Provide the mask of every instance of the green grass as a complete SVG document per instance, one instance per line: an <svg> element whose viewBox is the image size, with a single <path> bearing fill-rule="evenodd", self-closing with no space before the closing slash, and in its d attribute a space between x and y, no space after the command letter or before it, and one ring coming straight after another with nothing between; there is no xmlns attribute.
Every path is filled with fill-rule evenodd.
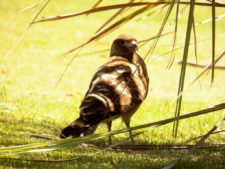
<svg viewBox="0 0 225 169"><path fill-rule="evenodd" d="M10 55L6 56L8 51L26 28L32 19L34 8L23 12L18 12L23 8L35 3L35 1L25 0L19 1L13 0L9 1L0 1L0 126L0 146L20 145L29 143L44 142L40 140L29 136L33 134L54 138L58 137L60 130L75 119L79 113L79 105L88 87L91 78L96 69L107 60L109 52L90 55L82 55L84 53L109 48L114 38L119 34L128 32L141 40L155 35L160 25L159 21L162 15L156 14L149 18L138 22L134 21L130 22L114 32L84 48L75 59L59 85L55 88L56 83L72 56L59 57L58 55L86 41L114 11L105 12L54 22L33 25L24 38ZM15 157L33 159L65 159L73 157L84 156L81 160L63 163L41 163L0 159L0 167L5 168L113 168L112 160L118 168L161 168L187 151L177 151L157 150L146 152L132 152L128 153L116 152L105 152L89 157L85 156L98 150L91 148L79 146L66 150L59 150L51 152L33 153L19 155ZM148 70L150 77L150 89L148 97L136 114L133 116L131 124L133 126L168 118L174 116L176 94L179 78L180 65L175 63L170 70L165 70L167 65L170 55L162 56L161 54L171 49L171 40L173 35L160 39L158 46L147 63ZM186 140L207 133L224 115L224 111L214 113L181 121L179 127L177 140L172 137L172 124L150 129L145 133L137 137L136 141L140 144L169 144L182 143ZM215 70L215 83L210 88L210 74L203 76L200 82L195 83L192 87L188 88L184 94L182 114L206 108L224 101L225 89L224 71ZM224 158L225 154L224 148L219 150L197 150L193 155L178 163L175 168L224 168L225 162ZM51 2L42 15L53 15L85 10L93 5L93 1L64 1L60 0ZM199 63L210 63L211 57L211 40L198 45ZM183 44L185 35L187 11L179 21L177 45ZM211 37L211 22L196 27L199 40ZM202 7L196 7L196 22L211 18L210 8ZM206 144L225 143L224 132L211 136L206 140ZM190 83L202 69L188 67L186 80L186 84ZM216 39L216 57L224 51L225 37ZM217 35L224 33L224 19L217 22ZM126 126L118 119L113 124L113 130L121 129ZM95 133L106 133L106 125L101 124ZM113 137L114 142L124 139L128 134L122 134ZM150 44L140 49L139 53L144 56ZM191 46L189 60L194 60L194 50ZM107 139L102 139L95 144L107 144ZM103 4L118 3L122 1L103 1ZM225 9L217 9L217 15L223 14ZM181 59L182 51L177 51L177 60ZM219 64L224 65L225 58ZM174 30L172 26L168 31Z"/></svg>

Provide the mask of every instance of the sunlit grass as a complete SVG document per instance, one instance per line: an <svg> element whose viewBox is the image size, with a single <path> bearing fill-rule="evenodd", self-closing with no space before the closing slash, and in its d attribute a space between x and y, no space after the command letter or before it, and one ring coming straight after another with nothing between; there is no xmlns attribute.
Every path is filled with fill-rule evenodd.
<svg viewBox="0 0 225 169"><path fill-rule="evenodd" d="M32 20L34 8L23 12L18 12L25 7L36 3L28 0L19 1L0 1L0 103L0 146L19 145L34 142L44 141L29 136L33 134L54 138L58 138L59 131L79 115L79 105L89 85L92 75L99 66L107 61L109 52L89 56L83 55L77 56L62 80L56 88L56 83L71 58L74 54L63 57L60 54L86 41L114 11L100 13L93 15L79 17L67 20L33 25L13 52L7 56L7 53ZM160 54L171 50L173 35L160 39L158 46L147 63L148 70L150 77L150 89L148 97L139 110L133 117L130 125L134 126L167 118L173 116L179 76L180 65L175 63L170 70L166 69L170 55L163 56ZM113 168L111 160L120 168L159 168L164 166L177 155L184 152L154 151L146 154L133 154L108 152L100 154L77 161L65 164L24 163L1 160L0 165L13 168L17 166L39 168L47 167L52 168L60 168L65 165L69 168ZM172 137L172 124L152 129L136 138L138 143L155 144L183 143L187 139L204 134L225 115L223 112L185 120L180 122L177 140ZM205 108L224 101L225 89L224 71L218 70L215 75L215 82L211 88L210 83L210 74L205 75L201 80L185 91L182 114ZM160 24L158 21L163 17L155 15L139 22L134 21L125 25L118 30L81 50L80 54L110 47L112 41L118 34L125 33L133 34L139 41L155 35ZM84 10L93 5L91 1L68 1L52 1L42 15L54 15ZM186 166L192 168L206 167L208 164L220 168L220 164L225 160L219 157L224 155L224 150L217 152L206 152L206 156L198 155L189 158L179 166ZM33 159L49 159L69 158L82 155L86 155L93 150L89 148L78 147L71 150L28 155ZM211 40L198 45L199 62L206 64L210 63L211 47L210 49ZM186 26L185 12L179 22L177 46L183 45ZM199 41L211 37L210 31L211 22L197 27ZM204 20L211 17L209 8L198 7L196 11L196 22ZM188 73L186 79L186 84L190 83L202 69L188 67ZM225 138L222 133L210 137L206 143L225 143ZM225 37L217 38L217 57L224 49ZM218 35L224 33L225 20L220 20L217 27ZM126 127L119 119L113 123L113 130ZM113 137L114 142L124 139L128 134L123 134ZM96 132L101 133L106 132L106 125L102 124ZM139 53L144 56L150 44L140 49ZM194 60L194 50L191 46L190 60ZM177 51L177 60L181 59L182 51ZM107 144L107 139L103 139L97 144ZM223 13L222 9L217 9L218 16ZM209 160L213 155L217 156L217 160ZM168 31L172 31L174 27L170 27ZM219 64L225 64L224 59ZM104 0L103 4L110 3ZM27 154L21 157L27 158ZM110 1L116 3L121 1ZM159 156L166 156L164 159ZM206 161L208 163L200 164Z"/></svg>

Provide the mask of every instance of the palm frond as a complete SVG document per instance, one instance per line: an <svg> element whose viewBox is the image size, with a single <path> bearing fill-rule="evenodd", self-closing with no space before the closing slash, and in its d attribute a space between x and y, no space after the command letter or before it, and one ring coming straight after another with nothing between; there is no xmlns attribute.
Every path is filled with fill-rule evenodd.
<svg viewBox="0 0 225 169"><path fill-rule="evenodd" d="M185 78L186 70L186 64L188 56L189 47L191 35L192 26L193 22L194 14L195 0L192 0L191 3L190 7L189 12L188 22L186 32L185 44L183 54L183 62L181 67L180 76L178 91L178 93L177 95L179 96L177 100L175 112L175 116L177 119L174 123L173 130L173 134L176 138L177 135L179 122L179 118L181 110L182 102L182 95L179 94L183 91Z"/></svg>
<svg viewBox="0 0 225 169"><path fill-rule="evenodd" d="M210 38L205 38L207 39L199 40L195 43L197 44L200 44L208 41L212 39ZM183 47L185 46L181 45L180 46L175 48L174 51L179 51L185 48ZM169 50L169 51L162 53L159 55L164 56L172 53L172 50ZM225 34L219 34L221 35L217 35L217 38L225 38ZM190 42L190 46L194 45L196 44L192 42L191 44Z"/></svg>
<svg viewBox="0 0 225 169"><path fill-rule="evenodd" d="M52 0L47 0L43 5L42 7L42 3L35 4L33 7L34 8L36 8L34 12L33 18L31 22L25 29L23 32L11 47L7 52L5 56L3 57L7 58L15 49L23 39L29 30L31 26L36 20L46 7L50 2ZM39 10L39 6L41 7Z"/></svg>
<svg viewBox="0 0 225 169"><path fill-rule="evenodd" d="M155 6L145 6L135 11L121 19L116 22L103 30L100 32L91 37L89 40L75 48L71 49L68 51L62 54L62 56L68 55L69 54L77 50L82 48L88 44L104 36L112 31L121 25L129 21L133 18L148 10L149 10ZM60 82L64 76L64 75L73 61L77 55L77 54L73 56L60 76L56 84L56 88Z"/></svg>
<svg viewBox="0 0 225 169"><path fill-rule="evenodd" d="M29 27L36 21L39 16L47 6L51 1L52 0L47 0L41 8L37 13L31 22L29 26Z"/></svg>
<svg viewBox="0 0 225 169"><path fill-rule="evenodd" d="M105 49L90 51L91 52L86 52L78 54L76 55L79 56L88 56L96 54L108 52L110 49L111 48L105 48ZM139 46L139 50L141 48L149 42L157 38L158 36L152 36L150 37L145 39L141 39L143 40L138 41ZM166 32L168 33L164 33L160 35L160 37L168 36L169 35L173 34L173 32Z"/></svg>
<svg viewBox="0 0 225 169"><path fill-rule="evenodd" d="M186 143L196 140L205 136L206 135L200 135L202 136L195 137L187 140ZM225 128L224 130L214 131L212 134L224 133L225 132Z"/></svg>
<svg viewBox="0 0 225 169"><path fill-rule="evenodd" d="M200 68L204 68L208 66L209 65L194 62L189 61L188 63L187 61L187 65L190 66ZM214 69L216 69L225 70L225 66L221 65L214 64ZM179 61L176 63L181 64L182 64L182 61ZM213 67L211 66L208 68L210 69Z"/></svg>
<svg viewBox="0 0 225 169"><path fill-rule="evenodd" d="M196 64L198 64L198 58L197 45L197 36L196 29L195 18L193 18L193 28L194 42L194 50L195 56Z"/></svg>
<svg viewBox="0 0 225 169"><path fill-rule="evenodd" d="M141 44L139 46L139 48L141 48L148 43L153 40L157 38L163 37L174 33L175 32L166 32L168 33L163 33L159 35L154 36L146 39L141 40L137 43Z"/></svg>
<svg viewBox="0 0 225 169"><path fill-rule="evenodd" d="M31 9L33 9L40 5L40 2L37 2L33 4L25 7L26 8L22 8L21 11L20 9L18 13L21 13L27 11Z"/></svg>
<svg viewBox="0 0 225 169"><path fill-rule="evenodd" d="M75 146L79 145L83 143L89 143L93 141L107 137L110 135L114 135L124 133L129 131L130 130L136 130L143 129L155 126L155 127L160 126L167 124L168 124L177 120L174 116L171 118L162 120L137 126L133 127L132 126L129 130L127 129L116 130L111 132L100 134L95 134L83 137L68 139L62 140L48 141L41 143L36 143L25 145L6 147L1 147L0 150L0 157L5 157L10 155L14 155L19 153L32 152L50 151L52 150L70 148L73 146ZM209 108L183 115L180 116L180 120L186 119L214 112L225 109L225 103L221 103Z"/></svg>
<svg viewBox="0 0 225 169"><path fill-rule="evenodd" d="M84 15L100 12L112 10L118 9L122 9L128 7L134 7L143 6L154 5L158 5L162 3L153 2L147 3L148 2L144 3L140 2L141 3L132 3L126 4L128 3L123 4L119 4L113 5L103 6L91 9L86 10L84 11L78 12L67 14L60 15L56 16L49 16L43 17L43 18L36 21L33 23L37 23L44 22L53 21L65 19L79 16Z"/></svg>
<svg viewBox="0 0 225 169"><path fill-rule="evenodd" d="M199 26L207 23L212 22L212 17L208 19L206 19L204 20L196 23L196 26ZM223 15L215 16L215 21L218 21L222 19L223 18L225 18L225 14L221 14Z"/></svg>
<svg viewBox="0 0 225 169"><path fill-rule="evenodd" d="M92 10L93 9L99 6L100 4L103 0L99 0L92 6Z"/></svg>
<svg viewBox="0 0 225 169"><path fill-rule="evenodd" d="M216 30L216 18L215 20L216 16L215 5L215 0L212 0L212 68L211 73L212 71L211 78L211 85L214 81L214 71L215 73L214 68L214 64L213 64L215 60L215 46Z"/></svg>
<svg viewBox="0 0 225 169"><path fill-rule="evenodd" d="M170 5L168 9L165 17L164 18L160 28L156 36L157 37L146 54L144 58L145 59L147 58L149 54L151 54L154 50L157 44L159 39L161 36L163 30L167 22L167 20L168 20L171 13L176 0L172 0ZM147 60L146 63L148 62Z"/></svg>
<svg viewBox="0 0 225 169"><path fill-rule="evenodd" d="M142 6L153 5L157 6L158 5L165 5L165 4L169 5L172 3L165 0L158 2L140 2L132 3L126 4L128 3L123 4L119 4L106 6L96 7L98 8L91 9L84 11L67 14L60 15L56 16L47 16L42 18L42 19L37 20L32 24L42 22L53 21L65 19L78 16L94 13L106 11L111 10L119 9L129 7L135 7ZM211 4L202 2L196 2L195 4L196 6L200 6L211 7ZM220 4L216 3L215 6L218 7L225 7L225 4ZM181 1L180 4L185 5L190 5L190 2L185 2Z"/></svg>
<svg viewBox="0 0 225 169"><path fill-rule="evenodd" d="M176 42L177 34L178 21L179 13L179 4L180 0L177 1L176 16L175 23L174 32L175 32L173 41L172 50L172 51L169 63L167 66L168 69L171 67L174 61L175 57L174 51Z"/></svg>
<svg viewBox="0 0 225 169"><path fill-rule="evenodd" d="M99 27L101 28L97 28L99 29L95 32L98 33L100 31L111 22L117 17L121 14L122 14L122 12L127 8L122 8L118 11L107 20L104 24ZM127 3L131 3L135 1L134 0L131 0Z"/></svg>
<svg viewBox="0 0 225 169"><path fill-rule="evenodd" d="M108 150L110 150L117 146L122 144L130 139L129 137L127 138L126 138L109 146L102 148L99 150L95 152L87 154L86 156L82 156L66 159L49 160L45 160L31 159L26 159L16 158L4 156L3 155L2 158L0 153L0 159L4 159L5 160L7 159L14 160L34 162L45 162L49 163L50 162L59 163L73 161L79 160L83 158L86 158L88 156L93 156ZM26 151L30 153L33 152L50 151L50 149L48 148L43 148L41 149L28 151ZM144 133L146 131L141 131L143 132L139 132L133 135L135 137L139 135ZM15 154L14 152L12 155ZM93 147L95 146L90 146ZM26 152L21 152L24 153ZM85 146L87 146L86 144ZM58 148L59 150L59 147Z"/></svg>
<svg viewBox="0 0 225 169"><path fill-rule="evenodd" d="M165 167L162 168L164 169L170 169L175 166L178 161L185 159L188 155L192 154L194 150L196 150L199 145L200 145L212 134L221 126L225 123L225 116L224 118L209 130L204 136L200 138L198 142L193 146L189 148L188 152L184 155L183 155L179 158L176 160L172 162L168 165Z"/></svg>
<svg viewBox="0 0 225 169"><path fill-rule="evenodd" d="M186 88L181 92L180 93L177 97L178 98L182 95L185 90L186 90L198 80L199 80L200 76L201 77L208 71L212 68L212 64L214 64L214 68L215 68L215 64L219 62L217 61L220 61L225 55L225 51L213 62L215 63L212 63L206 66L200 74L193 80L192 80L190 84L188 84Z"/></svg>

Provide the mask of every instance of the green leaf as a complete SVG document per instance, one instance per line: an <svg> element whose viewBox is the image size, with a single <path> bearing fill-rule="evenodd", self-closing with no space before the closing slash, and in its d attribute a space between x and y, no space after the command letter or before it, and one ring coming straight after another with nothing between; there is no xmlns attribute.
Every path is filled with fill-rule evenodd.
<svg viewBox="0 0 225 169"><path fill-rule="evenodd" d="M165 167L162 168L165 169L170 169L175 166L178 161L183 160L187 157L193 153L193 151L195 151L199 145L201 145L203 142L204 141L212 134L221 126L225 123L225 116L223 119L214 126L202 137L200 139L196 144L188 149L187 153L181 156L176 160L172 162L168 165Z"/></svg>
<svg viewBox="0 0 225 169"><path fill-rule="evenodd" d="M215 47L216 43L215 45L216 41L215 43L216 33L216 18L215 3L216 5L215 0L212 0L212 68L211 72L212 70L211 79L211 86L214 81L214 64L213 64L215 60L215 49L216 45Z"/></svg>
<svg viewBox="0 0 225 169"><path fill-rule="evenodd" d="M125 7L123 8L122 8L108 19L107 20L102 26L101 24L101 27L95 32L98 33L100 31L107 25L111 22L118 16L121 14L122 14L122 12L127 8ZM134 0L130 0L128 3L128 4L134 2Z"/></svg>
<svg viewBox="0 0 225 169"><path fill-rule="evenodd" d="M79 12L72 13L68 14L64 14L56 16L48 16L44 17L41 19L37 20L34 22L32 22L32 24L42 22L53 21L65 19L78 16L85 15L93 13L101 12L110 10L119 9L127 7L133 7L142 6L153 5L157 6L158 5L170 4L172 3L167 1L169 0L163 0L165 1L155 2L144 2L128 3L112 5L104 6L91 9ZM196 2L195 5L202 6L211 7L211 4L203 2ZM218 7L225 7L225 4L220 4L216 3L215 6ZM189 2L180 2L180 4L184 5L188 5L191 3Z"/></svg>
<svg viewBox="0 0 225 169"><path fill-rule="evenodd" d="M71 148L71 146L75 146L79 145L83 143L87 143L100 139L107 137L110 135L114 135L124 133L129 131L130 130L136 130L143 129L155 126L155 127L160 126L176 121L176 120L175 116L171 118L162 120L137 126L133 127L132 127L128 130L127 128L106 133L100 134L95 134L83 137L69 139L52 141L48 141L41 143L36 143L24 145L17 146L5 147L0 148L0 157L4 157L10 155L14 155L19 153L32 152L48 151L58 149ZM202 115L221 110L225 109L225 103L221 103L210 108L205 109L194 112L180 116L180 120Z"/></svg>
<svg viewBox="0 0 225 169"><path fill-rule="evenodd" d="M145 59L147 58L149 54L151 54L154 50L157 44L159 39L161 36L163 30L169 17L171 13L176 0L172 0L172 1L167 11L166 15L163 20L162 24L158 32L156 37L157 37L146 54L144 58ZM146 63L148 62L147 60Z"/></svg>
<svg viewBox="0 0 225 169"><path fill-rule="evenodd" d="M181 110L182 100L182 95L179 94L182 93L184 86L185 77L186 69L186 64L188 56L188 52L190 43L191 33L193 21L194 15L195 0L191 0L191 5L190 5L188 21L187 27L186 34L185 44L183 54L183 60L180 73L180 77L178 91L178 96L179 96L177 100L175 112L175 116L177 120L174 122L173 131L173 136L177 136L179 122L179 118Z"/></svg>

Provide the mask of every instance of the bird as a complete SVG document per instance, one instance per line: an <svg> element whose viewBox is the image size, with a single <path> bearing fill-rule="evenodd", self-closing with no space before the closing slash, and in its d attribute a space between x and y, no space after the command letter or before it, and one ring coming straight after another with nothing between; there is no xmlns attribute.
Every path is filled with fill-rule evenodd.
<svg viewBox="0 0 225 169"><path fill-rule="evenodd" d="M115 119L121 117L127 128L129 133L129 137L134 145L135 141L131 130L130 129L130 121L132 116L138 109L146 97L148 93L149 83L149 79L147 69L144 60L139 56L137 52L138 48L137 41L132 35L126 34L122 34L117 37L113 42L111 47L109 60L104 64L98 68L96 72L93 76L88 89L81 104L79 108L80 112L79 117L66 127L62 130L59 137L62 139L66 138L70 136L74 137L78 137L93 134L96 129L100 123L107 123L108 132L111 132L112 122ZM110 134L109 137L109 144L112 144L112 139Z"/></svg>

